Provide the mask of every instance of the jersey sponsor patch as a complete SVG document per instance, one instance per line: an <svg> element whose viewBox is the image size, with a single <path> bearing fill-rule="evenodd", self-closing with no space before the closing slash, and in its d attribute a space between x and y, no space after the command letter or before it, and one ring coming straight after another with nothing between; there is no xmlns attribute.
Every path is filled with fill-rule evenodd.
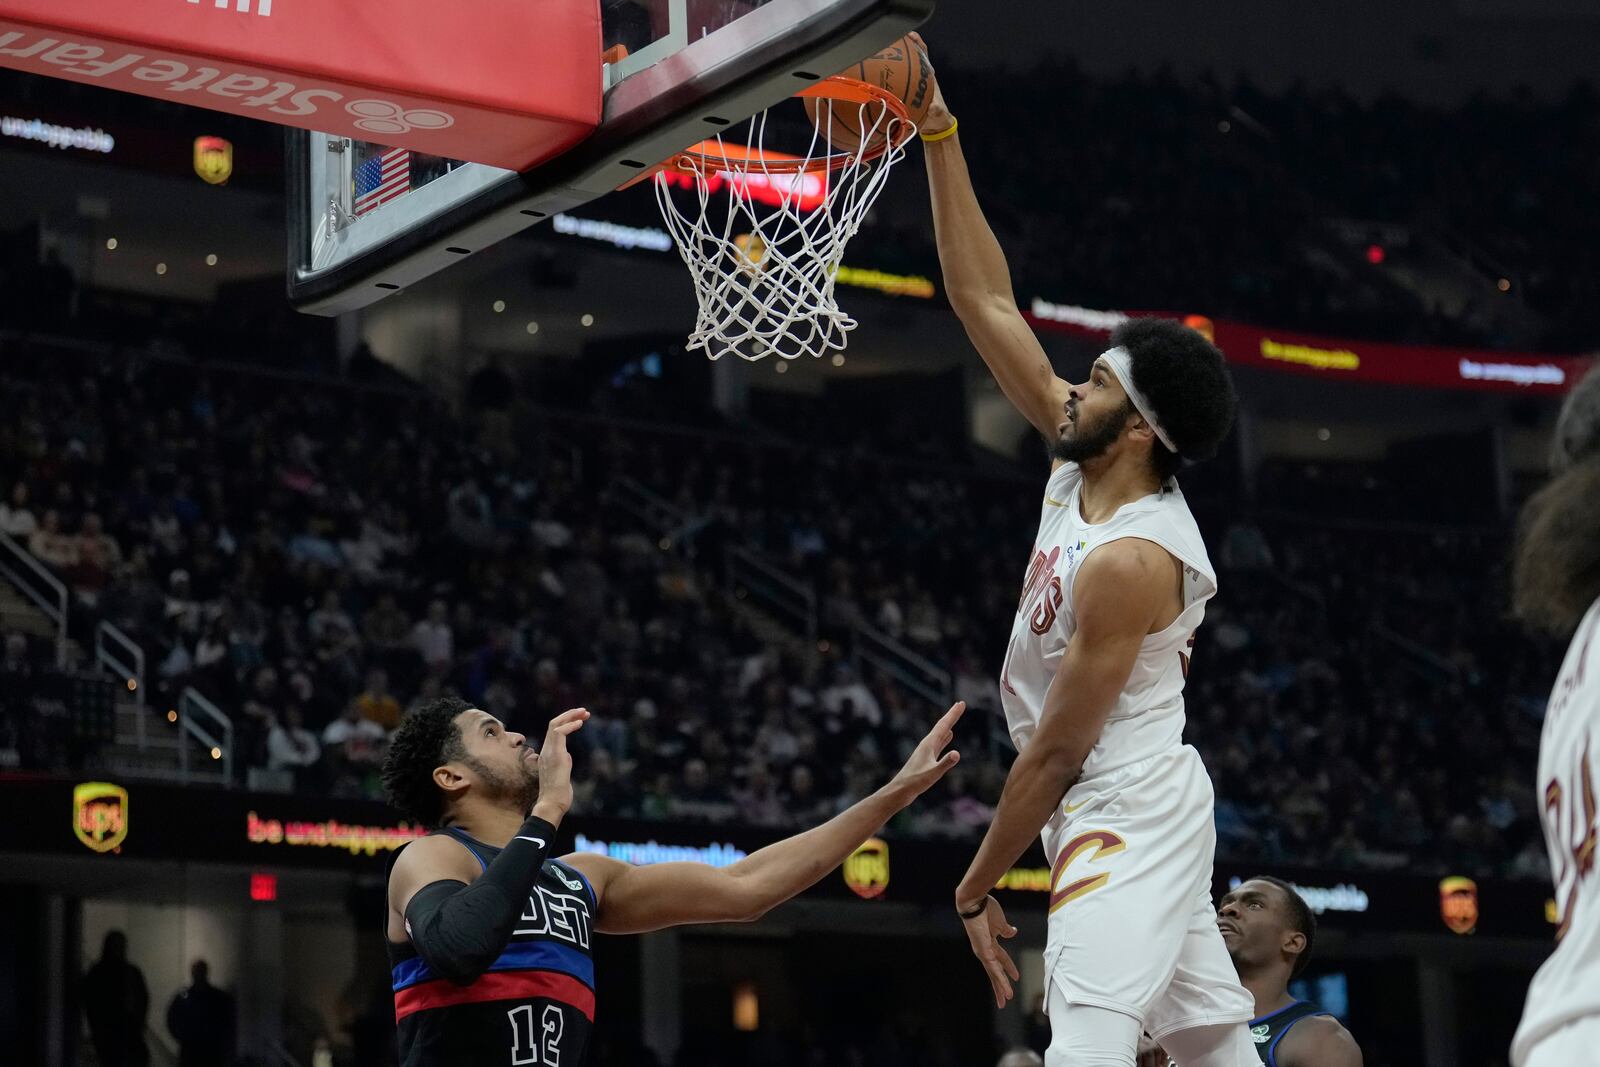
<svg viewBox="0 0 1600 1067"><path fill-rule="evenodd" d="M557 879L568 889L577 892L583 890L584 884L581 879L574 878L570 878L558 867L551 867L550 869Z"/></svg>

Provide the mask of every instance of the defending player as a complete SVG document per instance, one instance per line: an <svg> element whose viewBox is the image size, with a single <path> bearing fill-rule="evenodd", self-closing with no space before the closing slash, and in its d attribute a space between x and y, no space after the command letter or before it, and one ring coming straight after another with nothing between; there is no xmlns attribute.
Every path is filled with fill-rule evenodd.
<svg viewBox="0 0 1600 1067"><path fill-rule="evenodd" d="M573 797L566 740L589 716L580 708L551 719L544 744L536 754L492 715L446 697L412 713L396 733L382 771L390 799L407 817L439 830L400 849L389 873L386 939L392 967L401 1061L404 1066L582 1063L594 1011L592 933L634 933L693 923L752 921L821 879L892 816L941 778L960 759L957 751L944 752L965 706L959 703L941 718L889 784L819 827L775 843L724 869L688 862L639 867L582 852L555 861L547 856Z"/></svg>
<svg viewBox="0 0 1600 1067"><path fill-rule="evenodd" d="M1217 582L1203 542L1174 476L1183 463L1211 457L1231 426L1236 399L1220 352L1197 333L1172 322L1144 318L1124 324L1081 385L1059 380L1017 307L1003 254L977 204L952 116L938 90L923 127L939 254L951 303L1004 393L1048 441L1053 457L1038 533L1000 679L1008 726L1018 751L995 818L954 899L972 945L991 978L997 1005L1009 1000L1018 971L998 941L1015 933L988 892L1040 832L1054 869L1045 960L1052 1039L1045 1061L1051 1066L1131 1065L1142 1028L1150 1030L1184 1067L1241 1067L1257 1063L1245 1024L1251 1015L1251 998L1238 982L1216 926L1209 893L1215 840L1212 785L1196 751L1182 743L1184 682L1194 636Z"/></svg>
<svg viewBox="0 0 1600 1067"><path fill-rule="evenodd" d="M1546 709L1540 745L1537 786L1559 912L1556 949L1534 977L1511 1052L1514 1067L1541 1067L1594 1062L1600 1047L1600 902L1594 897L1597 832L1597 783L1600 779L1600 371L1591 371L1568 397L1558 421L1553 448L1554 479L1528 502L1523 512L1516 551L1513 580L1516 614L1532 625L1560 636L1573 635Z"/></svg>
<svg viewBox="0 0 1600 1067"><path fill-rule="evenodd" d="M1219 909L1218 927L1243 985L1252 994L1255 1015L1249 1025L1256 1051L1266 1067L1362 1067L1361 1050L1347 1030L1334 1018L1310 1002L1294 999L1287 990L1291 980L1301 974L1311 959L1317 922L1310 908L1293 887L1275 877L1257 876L1244 882L1223 897Z"/></svg>
<svg viewBox="0 0 1600 1067"><path fill-rule="evenodd" d="M1248 1023L1256 1052L1265 1067L1362 1067L1361 1051L1347 1030L1336 1019L1313 1003L1292 998L1288 986L1308 965L1315 941L1316 919L1308 905L1292 886L1276 878L1257 875L1222 897L1217 923L1239 977L1254 999L1255 1017ZM1156 1042L1146 1039L1140 1043L1137 1067L1166 1067L1169 1058Z"/></svg>

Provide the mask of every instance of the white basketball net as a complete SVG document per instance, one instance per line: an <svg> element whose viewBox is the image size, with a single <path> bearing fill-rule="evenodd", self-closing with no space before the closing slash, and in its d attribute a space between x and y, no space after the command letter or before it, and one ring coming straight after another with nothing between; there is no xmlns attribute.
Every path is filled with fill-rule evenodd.
<svg viewBox="0 0 1600 1067"><path fill-rule="evenodd" d="M675 196L667 173L655 177L656 194L665 221L692 276L698 307L697 320L687 344L715 360L733 352L752 362L773 354L789 360L843 349L856 321L837 306L835 280L847 242L856 234L894 164L903 158L910 124L886 107L818 98L816 127L829 130L834 108L858 108L862 144L852 152L833 155L846 161L829 172L830 144L814 132L801 171L775 170L762 158L740 159L742 146L726 145L720 135L712 143L729 158L712 166L697 161L688 168L692 193ZM765 110L749 120L747 146L760 150L766 130ZM888 137L889 149L873 160L865 157L880 137Z"/></svg>

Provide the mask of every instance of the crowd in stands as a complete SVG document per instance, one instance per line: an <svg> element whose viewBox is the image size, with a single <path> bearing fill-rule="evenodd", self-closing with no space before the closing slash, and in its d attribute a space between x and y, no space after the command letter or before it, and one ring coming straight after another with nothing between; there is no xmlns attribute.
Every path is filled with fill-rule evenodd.
<svg viewBox="0 0 1600 1067"><path fill-rule="evenodd" d="M890 775L939 709L885 673L851 663L862 625L948 671L954 695L970 703L964 764L896 830L967 837L986 825L1005 773L995 677L1037 511L1038 470L978 477L957 467L615 424L605 428L461 421L422 395L194 374L188 365L118 358L10 361L4 373L19 416L0 430L0 465L10 485L0 525L71 584L79 611L118 624L151 648L159 710L191 685L233 717L239 785L374 796L386 739L411 706L456 691L533 736L552 712L582 704L596 713L582 737L581 809L614 816L806 826L862 795ZM1216 776L1223 852L1275 860L1538 872L1529 777L1550 657L1500 621L1499 530L1368 533L1277 521L1248 522L1196 494L1223 586L1207 617L1189 691L1190 733ZM819 653L762 625L718 564L727 545L741 545L816 588ZM633 518L613 478L624 474L695 518L678 545ZM23 737L26 709L11 695L0 732Z"/></svg>
<svg viewBox="0 0 1600 1067"><path fill-rule="evenodd" d="M1296 87L1274 92L1216 76L1182 79L1168 72L1092 79L1070 60L1044 58L1022 72L964 69L953 56L939 65L981 201L1008 255L1019 295L1105 309L1161 309L1375 340L1560 351L1588 351L1600 340L1600 317L1588 296L1600 281L1594 202L1600 181L1586 161L1600 151L1600 98L1585 84L1557 102L1483 96L1451 111L1386 96L1364 101L1337 89ZM875 266L938 277L918 160L902 164L857 243L869 245ZM1029 122L1015 106L1017 85L1051 102L1049 122ZM1448 272L1465 264L1466 297ZM1374 242L1385 250L1382 266L1365 258Z"/></svg>

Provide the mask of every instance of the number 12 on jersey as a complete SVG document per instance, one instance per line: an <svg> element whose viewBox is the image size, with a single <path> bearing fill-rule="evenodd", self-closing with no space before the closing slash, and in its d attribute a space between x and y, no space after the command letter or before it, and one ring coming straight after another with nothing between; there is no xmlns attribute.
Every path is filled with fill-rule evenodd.
<svg viewBox="0 0 1600 1067"><path fill-rule="evenodd" d="M546 1005L540 1020L539 1032L535 1034L534 1006L521 1005L507 1012L513 1035L512 1067L525 1067L542 1064L546 1067L559 1067L560 1059L558 1044L563 1029L563 1016L560 1008L554 1005Z"/></svg>

